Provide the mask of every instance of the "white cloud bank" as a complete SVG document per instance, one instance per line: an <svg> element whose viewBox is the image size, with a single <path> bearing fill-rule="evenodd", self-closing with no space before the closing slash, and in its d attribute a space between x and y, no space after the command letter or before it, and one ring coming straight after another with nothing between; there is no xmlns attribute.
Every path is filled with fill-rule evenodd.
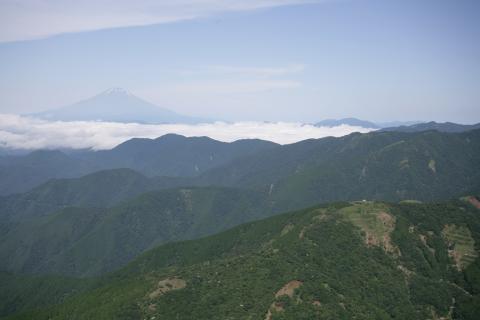
<svg viewBox="0 0 480 320"><path fill-rule="evenodd" d="M88 31L112 28L158 24L205 17L224 12L243 11L313 2L317 2L319 0L47 0L1 0L0 5L0 42L16 41L42 38L65 33Z"/></svg>
<svg viewBox="0 0 480 320"><path fill-rule="evenodd" d="M186 136L207 136L217 140L229 142L241 139L257 138L272 141L283 144L291 143L311 138L320 138L328 136L342 136L354 132L367 132L373 130L364 128L344 125L333 127L317 127L305 124L288 122L244 122L230 123L220 122L194 125L176 124L160 124L156 125L132 123L97 122L77 121L73 122L49 121L23 116L7 114L0 114L0 147L14 149L44 149L71 148L75 149L90 148L97 150L104 149L109 149L133 137L156 138L168 133L174 133Z"/></svg>

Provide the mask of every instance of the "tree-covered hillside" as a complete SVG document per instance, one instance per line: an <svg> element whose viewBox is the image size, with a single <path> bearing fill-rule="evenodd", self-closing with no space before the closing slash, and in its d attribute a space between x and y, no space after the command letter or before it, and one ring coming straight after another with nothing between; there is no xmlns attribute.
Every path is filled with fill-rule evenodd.
<svg viewBox="0 0 480 320"><path fill-rule="evenodd" d="M42 185L33 189L26 193L0 197L0 225L8 223L11 224L33 218L37 218L69 206L88 207L108 207L147 191L159 188L160 190L161 186L160 181L149 179L142 175L130 169L114 169L112 170L100 171L79 178L65 179L53 179Z"/></svg>
<svg viewBox="0 0 480 320"><path fill-rule="evenodd" d="M21 155L5 156L0 158L0 195L8 195L27 191L53 178L67 178L76 177L88 173L88 169L85 164L80 163L71 157L60 151L38 150L25 155Z"/></svg>
<svg viewBox="0 0 480 320"><path fill-rule="evenodd" d="M269 207L263 196L248 190L210 187L212 188L185 188L148 192L110 208L80 207L66 207L48 214L31 217L19 221L0 236L0 270L12 272L72 275L81 276L96 275L117 269L151 247L172 241L192 239L222 231L239 224L265 217L271 214Z"/></svg>
<svg viewBox="0 0 480 320"><path fill-rule="evenodd" d="M241 140L229 143L214 140L207 137L194 137L188 138L180 135L168 134L155 139L131 139L110 150L95 151L87 150L66 153L61 151L35 151L26 155L0 157L0 195L7 195L25 192L46 182L50 179L71 178L77 177L100 170L128 168L147 176L194 177L212 168L225 164L234 159L249 155L259 151L277 147L276 143L254 139Z"/></svg>
<svg viewBox="0 0 480 320"><path fill-rule="evenodd" d="M206 137L186 137L174 134L168 134L155 139L143 139L137 138L129 140L109 150L80 154L79 158L95 165L96 168L106 169L111 168L130 168L150 177L155 176L188 177L194 177L208 170L225 164L234 159L253 154L263 150L268 150L279 146L272 142L254 139L239 140L231 143L222 142Z"/></svg>
<svg viewBox="0 0 480 320"><path fill-rule="evenodd" d="M363 198L393 201L405 199L437 200L480 190L479 173L476 166L480 161L480 129L459 133L450 133L431 131L409 133L397 132L373 132L365 134L355 133L339 138L312 139L282 146L259 140L240 140L229 144L204 137L188 138L176 135L168 135L155 139L132 139L110 150L81 152L68 155L58 151L38 151L28 155L4 157L0 159L0 194L9 194L27 191L52 178L71 178L101 170L120 168L129 168L147 176L168 176L171 180L163 182L165 186L218 185L257 189L272 195L272 200L279 203L279 210L298 208L324 201L350 200ZM291 200L284 195L293 191L299 196L289 207L283 202Z"/></svg>
<svg viewBox="0 0 480 320"><path fill-rule="evenodd" d="M417 133L375 132L364 134L356 133L339 138L312 139L260 152L211 170L202 175L201 182L206 185L222 185L253 189L268 194L275 208L286 210L301 208L321 202L366 199L370 200L397 201L411 199L426 201L440 200L480 191L480 171L478 167L480 160L480 129L467 132L454 134L431 131Z"/></svg>
<svg viewBox="0 0 480 320"><path fill-rule="evenodd" d="M480 129L480 123L469 125L454 123L450 122L440 123L432 121L430 122L422 123L418 123L411 125L404 125L392 127L385 127L380 130L385 131L408 132L418 132L430 130L434 130L442 132L463 132L472 130L476 129Z"/></svg>
<svg viewBox="0 0 480 320"><path fill-rule="evenodd" d="M322 202L352 200L440 200L477 192L480 188L480 130L457 134L440 133L433 131L412 134L389 132L350 135L345 137L310 140L284 146L278 146L232 161L228 165L207 171L201 177L162 177L148 178L130 169L119 169L102 171L79 178L53 180L26 193L0 198L0 269L12 272L41 273L57 272L66 275L91 275L113 270L123 265L153 245L208 235L242 223L259 219L281 212L298 209ZM161 141L182 141L187 144L197 144L198 140L175 136L166 136ZM173 186L178 188L143 195L149 190L160 190ZM192 185L220 185L224 187L191 188Z"/></svg>
<svg viewBox="0 0 480 320"><path fill-rule="evenodd" d="M273 217L261 221L245 224L225 232L198 240L166 244L144 254L122 270L98 279L96 283L87 288L74 284L73 288L80 288L77 295L70 295L59 305L29 311L22 307L22 292L18 293L17 311L23 309L24 313L13 315L11 319L272 319L476 319L480 310L480 264L478 259L480 239L480 211L478 199L465 198L454 202L425 204L409 202L394 204L370 202L341 203L316 207ZM64 292L66 287L58 284L57 291Z"/></svg>

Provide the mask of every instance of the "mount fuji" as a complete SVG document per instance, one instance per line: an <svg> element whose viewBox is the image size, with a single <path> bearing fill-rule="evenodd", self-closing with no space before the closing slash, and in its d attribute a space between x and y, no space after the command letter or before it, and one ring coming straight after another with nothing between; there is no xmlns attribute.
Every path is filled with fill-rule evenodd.
<svg viewBox="0 0 480 320"><path fill-rule="evenodd" d="M167 123L180 123L191 124L205 122L209 122L208 120L182 115L170 110L157 106L142 99L122 88L112 88L93 97L67 106L29 115L48 120L73 121L87 121L126 122L146 123L150 124Z"/></svg>

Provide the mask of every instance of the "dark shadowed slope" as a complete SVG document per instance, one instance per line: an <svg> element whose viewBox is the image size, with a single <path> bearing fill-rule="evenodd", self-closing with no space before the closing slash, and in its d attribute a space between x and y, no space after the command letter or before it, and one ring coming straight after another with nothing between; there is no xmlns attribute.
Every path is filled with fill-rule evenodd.
<svg viewBox="0 0 480 320"><path fill-rule="evenodd" d="M250 191L225 188L182 188L146 193L109 209L68 207L39 218L25 219L9 229L0 239L0 269L13 272L58 274L84 276L98 274L116 269L125 264L152 246L176 240L192 239L214 233L245 222L265 217L271 214L268 205L262 196Z"/></svg>
<svg viewBox="0 0 480 320"><path fill-rule="evenodd" d="M18 156L6 156L0 159L0 195L7 195L26 191L45 182L50 179L55 178L67 178L80 176L89 172L88 165L79 162L60 151L42 151L35 151L26 155Z"/></svg>
<svg viewBox="0 0 480 320"><path fill-rule="evenodd" d="M139 194L147 191L162 188L161 179L150 179L130 169L111 169L113 170L100 171L79 178L65 179L54 179L26 193L0 197L0 221L3 223L7 221L14 222L39 217L68 206L93 207L108 207Z"/></svg>

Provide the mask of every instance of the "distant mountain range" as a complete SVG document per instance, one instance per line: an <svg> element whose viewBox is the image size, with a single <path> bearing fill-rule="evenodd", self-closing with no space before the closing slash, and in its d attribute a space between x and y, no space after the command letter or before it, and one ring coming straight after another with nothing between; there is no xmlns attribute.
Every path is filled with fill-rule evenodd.
<svg viewBox="0 0 480 320"><path fill-rule="evenodd" d="M442 132L448 132L452 133L459 132L463 132L476 129L480 129L480 123L475 124L471 125L466 125L449 122L442 123L432 122L414 124L409 126L404 125L395 127L385 127L380 130L385 131L410 132L419 132L423 131L434 130Z"/></svg>
<svg viewBox="0 0 480 320"><path fill-rule="evenodd" d="M480 123L469 125L459 124L450 122L440 123L432 121L430 122L424 122L414 121L404 122L398 121L377 123L369 121L357 119L358 118L344 118L342 119L328 119L317 122L314 125L318 127L334 127L342 125L346 125L360 127L370 129L375 129L383 131L410 132L418 132L432 130L443 132L463 132L480 128Z"/></svg>
<svg viewBox="0 0 480 320"><path fill-rule="evenodd" d="M355 126L365 128L376 129L380 128L378 125L372 122L364 120L362 120L354 118L345 118L341 119L326 119L318 122L314 124L315 126L320 127L334 127L338 126L343 125Z"/></svg>
<svg viewBox="0 0 480 320"><path fill-rule="evenodd" d="M148 177L169 176L171 185L217 185L233 187L254 187L274 195L280 192L290 192L285 188L295 181L305 186L313 182L308 192L290 202L301 201L311 193L312 200L330 201L345 198L345 191L352 192L350 197L373 197L386 200L396 200L408 197L419 197L423 199L436 199L442 197L437 192L451 188L458 182L458 187L467 190L472 187L473 177L477 175L476 170L464 172L480 160L477 150L479 130L469 130L462 135L432 131L424 131L413 134L401 132L380 131L363 134L358 133L338 138L311 139L288 145L282 145L260 140L243 140L227 143L204 137L188 138L177 135L166 135L156 139L132 139L110 150L98 151L85 151L69 154L59 151L36 151L23 156L10 156L0 157L0 195L25 192L53 178L74 178L100 170L127 168L134 170ZM369 180L378 178L376 174L386 174L389 166L388 178L384 189ZM335 191L335 187L321 188L315 180L317 176L320 180L335 181L341 193ZM428 189L422 188L415 190L416 180L433 178ZM389 183L398 174L398 182L403 181L406 185ZM378 159L393 157L384 163ZM455 179L451 180L445 174L455 175ZM279 195L279 201L289 198ZM407 170L418 167L419 172ZM343 190L343 183L351 186ZM314 192L318 187L322 196ZM462 183L460 178L469 178ZM458 161L468 161L462 164Z"/></svg>
<svg viewBox="0 0 480 320"><path fill-rule="evenodd" d="M480 161L480 130L473 130L461 133L446 133L435 131L428 131L412 133L394 132L372 132L364 134L355 133L339 138L327 138L307 140L262 151L205 172L199 178L204 185L218 185L254 189L268 194L275 207L281 210L295 209L321 202L362 199L370 199L394 201L409 199L429 201L450 197L456 193L461 194L480 190L480 172L477 172Z"/></svg>
<svg viewBox="0 0 480 320"><path fill-rule="evenodd" d="M241 140L229 144L205 137L189 138L171 134L155 139L131 139L111 150L66 152L56 151L36 151L26 155L0 157L0 190L8 196L0 196L0 319L71 319L73 313L77 319L257 319L371 319L413 319L444 318L477 320L480 303L480 262L478 248L480 241L480 170L480 129L454 133L429 130L418 132L376 131L310 140L284 145L258 140ZM301 211L278 215L283 211L307 208ZM198 238L222 232L207 238Z"/></svg>
<svg viewBox="0 0 480 320"><path fill-rule="evenodd" d="M37 117L49 120L76 121L100 121L123 122L152 123L184 123L191 124L203 122L207 122L209 120L182 115L161 107L155 105L135 96L126 90L121 88L112 88L93 97L68 106L33 114L31 116Z"/></svg>
<svg viewBox="0 0 480 320"><path fill-rule="evenodd" d="M157 106L138 97L123 88L112 88L88 99L64 107L28 115L35 117L48 120L73 121L102 121L130 123L163 124L171 123L186 124L194 124L211 122L211 119L205 119L182 115L170 110ZM435 130L445 132L461 132L470 130L480 128L480 124L468 125L459 124L448 122L444 123L430 122L408 121L375 122L349 117L351 118L333 119L325 119L313 124L318 127L336 127L341 125L345 125L375 130L407 132L415 132L431 130ZM2 149L0 146L0 156L23 152L20 150Z"/></svg>
<svg viewBox="0 0 480 320"><path fill-rule="evenodd" d="M263 141L247 140L228 144L205 138L188 138L171 135L154 140L144 139L131 140L118 150L107 152L108 157L94 153L81 155L82 160L57 152L43 154L34 153L37 164L28 170L31 159L15 158L11 162L22 165L15 170L17 176L9 176L8 184L19 184L32 175L41 176L51 162L59 169L50 168L48 173L67 174L83 170L96 161L111 160L111 165L128 165L151 173L148 160L152 155L146 151L151 149L166 157L162 161L156 160L156 172L167 174L170 169L171 177L147 177L130 169L119 169L99 171L80 178L51 180L25 193L0 197L0 270L33 273L60 273L70 275L93 275L116 269L153 246L175 240L185 240L218 232L235 225L290 210L330 201L375 200L399 201L404 200L434 201L470 194L480 194L480 129L461 133L447 133L432 131L414 133L388 132L355 133L341 138L312 139L289 145L278 145ZM116 162L120 159L132 159L125 162ZM221 156L223 152L228 153L230 157ZM94 245L95 251L86 250ZM4 172L14 171L5 167Z"/></svg>
<svg viewBox="0 0 480 320"><path fill-rule="evenodd" d="M326 119L318 122L313 125L320 127L334 127L342 125L346 125L360 127L370 129L378 129L387 127L402 126L408 126L419 123L421 122L416 121L409 121L403 122L399 121L387 122L376 123L371 121L356 119L358 118L344 118L340 119Z"/></svg>
<svg viewBox="0 0 480 320"><path fill-rule="evenodd" d="M145 123L150 124L175 123L193 124L209 122L213 120L182 115L168 109L157 106L138 97L123 88L111 88L95 96L70 105L28 115L48 120L73 121L97 121ZM318 127L333 127L344 125L359 127L370 129L380 129L390 131L415 132L429 130L436 130L446 132L460 132L480 128L480 124L470 125L465 125L448 122L444 123L413 121L374 122L350 117L339 119L325 119L313 124ZM0 155L9 154L15 151L9 150L2 150L0 147Z"/></svg>
<svg viewBox="0 0 480 320"><path fill-rule="evenodd" d="M235 158L237 158L279 145L271 142L253 139L249 140L240 140L230 143L222 142L206 137L197 137L187 138L183 136L172 134L168 134L156 139L138 138L129 140L110 150L96 151L79 151L68 154L57 150L38 150L25 155L0 157L0 195L4 195L28 191L32 188L54 178L74 178L100 170L119 168L130 168L150 177L155 176L187 177L198 176L207 170L225 164Z"/></svg>

